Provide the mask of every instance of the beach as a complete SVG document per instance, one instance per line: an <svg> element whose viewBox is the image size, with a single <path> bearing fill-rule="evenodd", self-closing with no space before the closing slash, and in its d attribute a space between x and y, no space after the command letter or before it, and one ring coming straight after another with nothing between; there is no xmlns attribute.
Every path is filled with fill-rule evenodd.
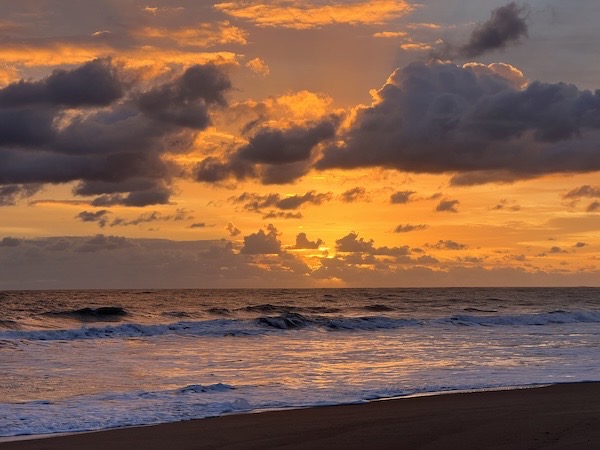
<svg viewBox="0 0 600 450"><path fill-rule="evenodd" d="M455 449L476 448L509 448L513 449L552 448L578 449L597 448L600 443L600 383L573 383L538 388L450 394L377 401L356 405L347 405L233 415L143 427L136 427L32 440L8 442L0 445L3 450L64 449L143 449L256 448L433 448Z"/></svg>

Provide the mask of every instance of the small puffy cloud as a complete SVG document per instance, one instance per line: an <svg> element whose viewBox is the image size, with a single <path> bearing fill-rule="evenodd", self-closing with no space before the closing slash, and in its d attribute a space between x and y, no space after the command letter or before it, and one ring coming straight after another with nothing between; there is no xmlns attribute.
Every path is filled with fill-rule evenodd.
<svg viewBox="0 0 600 450"><path fill-rule="evenodd" d="M315 241L310 241L308 238L306 233L302 232L296 236L296 244L291 248L296 249L317 249L325 243L320 238Z"/></svg>
<svg viewBox="0 0 600 450"><path fill-rule="evenodd" d="M356 187L343 192L339 197L341 201L348 203L352 203L357 201L366 200L368 199L367 193L365 188L360 187Z"/></svg>
<svg viewBox="0 0 600 450"><path fill-rule="evenodd" d="M271 223L266 228L267 232L261 229L257 232L244 237L244 244L240 252L243 254L253 255L260 254L277 254L281 253L281 242L277 238L279 234L276 228Z"/></svg>
<svg viewBox="0 0 600 450"><path fill-rule="evenodd" d="M234 237L235 237L241 234L241 230L234 225L233 223L229 222L226 227L226 229L229 234L229 236Z"/></svg>
<svg viewBox="0 0 600 450"><path fill-rule="evenodd" d="M399 225L394 229L394 233L406 233L414 231L423 230L427 228L428 228L428 226L423 224L411 225L413 224L408 224L402 225L403 224Z"/></svg>
<svg viewBox="0 0 600 450"><path fill-rule="evenodd" d="M193 229L200 229L205 228L207 227L206 223L202 222L197 222L199 223L193 223L186 228Z"/></svg>
<svg viewBox="0 0 600 450"><path fill-rule="evenodd" d="M439 212L447 212L458 213L458 211L455 206L461 203L457 200L441 200L434 211Z"/></svg>
<svg viewBox="0 0 600 450"><path fill-rule="evenodd" d="M453 250L457 251L460 250L464 250L468 248L468 245L464 244L451 240L440 240L434 244L425 244L426 247L433 248L440 250Z"/></svg>
<svg viewBox="0 0 600 450"><path fill-rule="evenodd" d="M350 232L349 234L337 240L336 241L336 249L338 252L351 253L366 253L371 255L390 256L405 256L410 254L410 249L408 246L398 247L374 247L374 240L371 239L367 241L363 238L359 238L357 232Z"/></svg>
<svg viewBox="0 0 600 450"><path fill-rule="evenodd" d="M506 48L510 44L518 43L521 38L527 37L528 33L527 17L529 10L527 7L517 5L514 1L507 5L500 7L492 11L491 17L488 21L478 25L472 33L469 42L458 50L460 55L469 58L480 56L490 51Z"/></svg>
<svg viewBox="0 0 600 450"><path fill-rule="evenodd" d="M415 191L399 191L391 195L390 200L392 204L404 204L410 202L411 200L412 195L416 193Z"/></svg>
<svg viewBox="0 0 600 450"><path fill-rule="evenodd" d="M257 57L251 60L246 63L246 67L247 67L255 73L260 75L265 76L269 75L270 69L263 59Z"/></svg>
<svg viewBox="0 0 600 450"><path fill-rule="evenodd" d="M590 244L583 242L578 242L573 246L576 248L582 248L587 246Z"/></svg>
<svg viewBox="0 0 600 450"><path fill-rule="evenodd" d="M520 211L521 207L513 202L509 202L508 200L504 199L502 199L501 201L494 206L490 208L493 211L514 211L512 212Z"/></svg>
<svg viewBox="0 0 600 450"><path fill-rule="evenodd" d="M83 211L77 214L76 218L83 222L90 222L97 223L101 227L105 227L109 220L108 216L111 212L107 210L100 210L93 212L87 211Z"/></svg>
<svg viewBox="0 0 600 450"><path fill-rule="evenodd" d="M567 253L567 251L557 246L552 246L547 252L547 253L554 254L563 253Z"/></svg>

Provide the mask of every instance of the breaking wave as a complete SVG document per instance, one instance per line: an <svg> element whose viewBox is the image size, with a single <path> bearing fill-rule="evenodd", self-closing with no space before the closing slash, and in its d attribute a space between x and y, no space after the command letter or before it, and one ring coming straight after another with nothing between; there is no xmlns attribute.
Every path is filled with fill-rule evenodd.
<svg viewBox="0 0 600 450"><path fill-rule="evenodd" d="M600 311L559 311L513 315L454 315L446 317L429 319L397 318L378 316L350 317L332 317L317 315L312 316L295 313L259 317L254 319L219 319L199 321L185 321L166 324L146 324L128 323L111 326L93 327L82 327L73 329L13 330L0 331L0 340L46 340L50 341L65 340L150 337L168 335L207 336L246 336L263 334L280 330L298 330L310 328L319 328L331 331L361 331L403 328L401 327L472 326L497 327L516 326L542 326L556 324L589 323L600 323Z"/></svg>

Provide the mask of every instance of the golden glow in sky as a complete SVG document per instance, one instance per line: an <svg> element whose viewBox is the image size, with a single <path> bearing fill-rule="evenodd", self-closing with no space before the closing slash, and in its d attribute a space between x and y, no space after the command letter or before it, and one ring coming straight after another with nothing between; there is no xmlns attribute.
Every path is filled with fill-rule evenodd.
<svg viewBox="0 0 600 450"><path fill-rule="evenodd" d="M0 2L0 193L0 288L111 287L594 285L600 284L600 99L596 90L600 68L584 48L595 45L600 7L590 0L576 12L559 2L539 0L528 5L468 0L457 6L442 2L293 0L269 2L117 1ZM77 267L87 267L90 275L70 276Z"/></svg>

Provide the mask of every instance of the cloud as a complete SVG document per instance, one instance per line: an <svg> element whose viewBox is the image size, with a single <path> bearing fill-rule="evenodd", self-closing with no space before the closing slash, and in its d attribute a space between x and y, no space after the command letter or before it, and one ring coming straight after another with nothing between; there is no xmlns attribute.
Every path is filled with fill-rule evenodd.
<svg viewBox="0 0 600 450"><path fill-rule="evenodd" d="M600 212L600 201L595 201L588 205L588 207L586 209L587 212Z"/></svg>
<svg viewBox="0 0 600 450"><path fill-rule="evenodd" d="M11 108L45 104L70 108L98 106L107 106L122 97L124 93L124 87L118 76L117 70L108 59L102 60L98 59L84 64L79 67L69 71L65 70L56 70L43 80L37 81L28 81L22 80L11 84L0 90L0 108Z"/></svg>
<svg viewBox="0 0 600 450"><path fill-rule="evenodd" d="M583 242L578 242L572 247L578 248L582 248L587 246L590 244Z"/></svg>
<svg viewBox="0 0 600 450"><path fill-rule="evenodd" d="M440 250L463 250L468 248L467 244L463 244L450 240L440 240L434 244L425 244L426 247L433 248Z"/></svg>
<svg viewBox="0 0 600 450"><path fill-rule="evenodd" d="M307 238L307 234L301 231L296 237L296 244L291 248L296 249L317 249L324 244L324 240L318 239L315 241L311 241Z"/></svg>
<svg viewBox="0 0 600 450"><path fill-rule="evenodd" d="M519 211L521 210L521 206L513 203L513 204L507 200L506 199L502 199L498 204L491 208L492 211L498 211L505 210L503 211L509 210L514 212Z"/></svg>
<svg viewBox="0 0 600 450"><path fill-rule="evenodd" d="M210 182L220 182L232 177L241 180L249 178L259 178L264 184L283 184L291 182L303 176L309 168L314 150L320 143L332 138L335 134L338 118L331 116L316 122L311 122L300 125L294 125L282 129L278 128L262 127L254 131L247 144L243 145L230 154L224 159L209 157L199 163L195 170L195 177L197 181Z"/></svg>
<svg viewBox="0 0 600 450"><path fill-rule="evenodd" d="M163 27L155 27L147 26L133 30L132 34L139 38L162 39L174 41L180 46L187 47L187 46L196 47L207 48L219 45L230 44L246 45L248 32L238 27L232 25L227 21L222 21L217 23L200 23L190 27L173 28Z"/></svg>
<svg viewBox="0 0 600 450"><path fill-rule="evenodd" d="M172 179L182 173L182 167L165 155L186 153L193 149L194 135L211 124L211 110L225 105L225 93L232 87L225 74L214 65L192 66L177 75L163 78L161 82L135 79L131 73L108 60L94 60L70 71L58 70L40 81L23 81L11 84L0 90L0 186L5 203L14 201L18 194L6 195L20 185L19 192L25 196L48 183L57 184L75 182L74 194L83 196L98 195L92 206L105 207L116 205L139 206L170 203Z"/></svg>
<svg viewBox="0 0 600 450"><path fill-rule="evenodd" d="M22 242L22 240L20 239L15 238L7 236L3 238L0 242L0 247L15 247L19 246Z"/></svg>
<svg viewBox="0 0 600 450"><path fill-rule="evenodd" d="M98 210L100 211L93 212L87 211L83 211L77 214L76 218L83 222L93 222L98 224L101 228L105 227L109 220L107 215L111 212L107 210Z"/></svg>
<svg viewBox="0 0 600 450"><path fill-rule="evenodd" d="M247 67L255 73L260 75L265 76L269 75L270 69L263 59L257 57L251 60L246 63L246 67Z"/></svg>
<svg viewBox="0 0 600 450"><path fill-rule="evenodd" d="M414 191L399 191L391 195L390 200L392 204L403 204L407 203L411 201L411 196L417 192Z"/></svg>
<svg viewBox="0 0 600 450"><path fill-rule="evenodd" d="M375 247L372 239L367 241L362 238L358 238L358 234L354 232L350 232L349 234L337 240L336 241L336 249L338 252L359 253L366 253L372 255L395 256L405 256L410 254L410 249L408 246L398 247Z"/></svg>
<svg viewBox="0 0 600 450"><path fill-rule="evenodd" d="M507 5L493 10L491 18L486 22L477 26L471 34L469 42L465 45L459 48L459 55L469 58L480 56L487 52L506 48L510 44L518 43L520 39L528 36L528 26L526 21L529 10L527 6L520 6L513 2Z"/></svg>
<svg viewBox="0 0 600 450"><path fill-rule="evenodd" d="M186 208L179 208L172 214L166 215L158 211L153 211L142 213L134 219L129 220L119 217L115 218L110 224L111 227L120 226L129 226L133 225L135 226L147 223L156 222L193 220L194 218Z"/></svg>
<svg viewBox="0 0 600 450"><path fill-rule="evenodd" d="M344 192L339 196L342 201L347 203L351 203L363 200L368 200L368 196L365 188L359 187L355 187Z"/></svg>
<svg viewBox="0 0 600 450"><path fill-rule="evenodd" d="M563 195L563 199L579 199L584 197L595 198L600 198L600 186L583 185L573 189Z"/></svg>
<svg viewBox="0 0 600 450"><path fill-rule="evenodd" d="M356 108L349 124L338 131L336 142L325 144L322 156L315 164L316 169L379 167L417 173L456 173L453 184L478 184L499 181L507 182L554 173L587 173L600 170L600 153L596 150L600 144L600 92L590 92L565 83L550 84L537 81L527 84L520 70L505 64L466 64L461 66L433 61L429 63L416 62L394 72L383 87L374 93L374 101L371 106Z"/></svg>
<svg viewBox="0 0 600 450"><path fill-rule="evenodd" d="M458 213L458 211L455 206L461 203L457 200L446 200L448 199L440 201L435 210L437 212L447 212Z"/></svg>
<svg viewBox="0 0 600 450"><path fill-rule="evenodd" d="M270 211L265 214L262 217L263 220L276 219L302 219L303 215L299 212L295 213L279 211Z"/></svg>
<svg viewBox="0 0 600 450"><path fill-rule="evenodd" d="M257 232L244 237L244 244L240 252L243 254L253 255L258 254L277 254L281 253L281 242L277 238L279 234L276 228L271 223L267 227L267 233L262 229Z"/></svg>
<svg viewBox="0 0 600 450"><path fill-rule="evenodd" d="M235 204L243 204L246 210L262 213L263 208L275 208L283 210L295 210L307 205L320 205L328 201L332 200L333 196L332 192L326 193L318 193L314 190L301 194L297 194L284 197L277 193L273 193L262 195L245 192L236 197L232 197L228 200Z"/></svg>
<svg viewBox="0 0 600 450"><path fill-rule="evenodd" d="M75 250L79 252L97 252L107 250L114 250L126 248L136 245L124 237L112 236L106 236L102 234L99 234L86 240L81 246Z"/></svg>
<svg viewBox="0 0 600 450"><path fill-rule="evenodd" d="M414 7L403 0L380 0L349 2L318 2L306 0L297 1L292 4L284 0L275 0L267 3L255 1L217 3L214 7L218 10L235 18L249 21L260 27L277 27L297 29L308 29L337 24L350 24L354 25L369 24L381 24L409 13Z"/></svg>
<svg viewBox="0 0 600 450"><path fill-rule="evenodd" d="M192 229L197 229L206 228L206 223L202 222L198 222L200 223L194 223L188 226L187 228Z"/></svg>
<svg viewBox="0 0 600 450"><path fill-rule="evenodd" d="M568 252L560 247L556 246L552 246L548 251L548 253L552 254L563 253L568 253Z"/></svg>
<svg viewBox="0 0 600 450"><path fill-rule="evenodd" d="M38 184L28 184L24 185L14 184L3 185L5 186L0 185L0 206L12 206L16 204L18 199L28 198L34 195L39 192L42 188L42 186Z"/></svg>
<svg viewBox="0 0 600 450"><path fill-rule="evenodd" d="M240 233L241 235L241 230L234 225L233 223L229 222L226 227L226 229L230 236L233 237L238 236Z"/></svg>
<svg viewBox="0 0 600 450"><path fill-rule="evenodd" d="M394 229L394 233L404 233L421 230L428 228L428 226L423 224L414 225L410 224L405 224L407 225L399 225Z"/></svg>

